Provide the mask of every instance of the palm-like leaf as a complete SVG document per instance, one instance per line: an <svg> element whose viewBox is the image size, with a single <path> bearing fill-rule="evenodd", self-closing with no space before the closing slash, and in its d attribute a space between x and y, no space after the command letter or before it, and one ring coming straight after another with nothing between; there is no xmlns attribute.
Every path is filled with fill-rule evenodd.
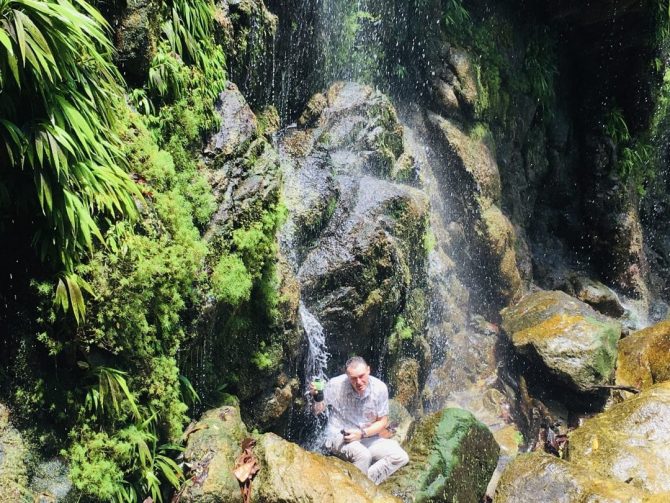
<svg viewBox="0 0 670 503"><path fill-rule="evenodd" d="M111 61L112 48L107 35L107 25L99 13L83 0L1 0L0 5L0 140L0 158L6 157L11 168L0 175L0 192L10 192L16 187L33 187L27 203L19 203L11 198L4 205L15 205L15 211L31 212L37 226L35 240L42 259L69 274L82 255L92 248L95 240L103 241L99 223L101 216L135 215L134 198L141 196L121 164L120 143L114 132L116 107L123 95L119 76ZM78 289L69 287L70 298ZM65 307L61 293L58 301Z"/></svg>

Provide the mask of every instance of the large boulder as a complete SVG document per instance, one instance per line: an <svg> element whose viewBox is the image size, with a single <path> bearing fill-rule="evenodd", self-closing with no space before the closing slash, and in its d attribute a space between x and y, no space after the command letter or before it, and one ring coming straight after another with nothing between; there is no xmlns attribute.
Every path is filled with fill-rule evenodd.
<svg viewBox="0 0 670 503"><path fill-rule="evenodd" d="M514 459L506 468L496 489L495 496L496 503L526 503L531 501L559 503L587 502L612 503L647 503L667 501L660 495L653 496L633 486L620 481L597 477L580 466L544 453L534 452L527 454L523 454Z"/></svg>
<svg viewBox="0 0 670 503"><path fill-rule="evenodd" d="M279 145L284 181L284 199L291 212L284 232L285 253L291 254L298 273L303 301L324 327L333 365L339 365L352 353L361 354L375 364L380 361L383 351L394 352L394 360L400 358L409 346L421 367L430 355L422 349L426 310L416 308L425 284L426 249L423 245L427 229L429 204L424 192L398 181L410 179L414 163L412 153L404 143L403 128L389 99L371 87L352 83L336 82L324 93L313 96L298 122L299 127L286 130L280 138ZM404 339L394 346L385 343L403 322L411 326Z"/></svg>
<svg viewBox="0 0 670 503"><path fill-rule="evenodd" d="M26 459L28 455L28 451L19 432L9 423L9 411L5 405L0 404L0 503L12 503L24 500L28 495L28 470L26 464Z"/></svg>
<svg viewBox="0 0 670 503"><path fill-rule="evenodd" d="M490 431L470 413L462 409L449 408L422 418L417 424L406 447L410 457L410 463L382 485L383 488L401 497L406 501L425 502L457 501L470 502L480 501L485 494L487 485L495 469L499 454L499 447Z"/></svg>
<svg viewBox="0 0 670 503"><path fill-rule="evenodd" d="M619 481L652 493L670 492L670 400L670 382L656 385L594 417L585 421L583 425L570 434L569 458L583 466L589 474Z"/></svg>
<svg viewBox="0 0 670 503"><path fill-rule="evenodd" d="M327 503L348 503L353 501L363 503L401 503L398 499L382 491L359 470L353 465L334 457L328 457L308 451L273 434L269 433L261 436L254 451L261 461L261 470L254 482L254 494L251 500L266 503L300 502Z"/></svg>
<svg viewBox="0 0 670 503"><path fill-rule="evenodd" d="M641 389L648 388L654 384L670 380L670 321L663 321L651 327L634 333L620 340L618 346L618 356L616 374L616 383L620 385L631 386Z"/></svg>
<svg viewBox="0 0 670 503"><path fill-rule="evenodd" d="M269 433L254 437L257 443L253 450L261 469L252 482L252 502L275 503L297 502L330 503L344 503L352 501L364 503L400 503L397 499L383 492L352 464L337 459L306 451L297 445ZM249 435L237 409L233 407L223 407L206 412L199 422L189 428L190 433L183 459L191 471L191 476L179 500L184 503L236 503L240 501L240 490L238 482L233 473L235 462L241 451L240 442Z"/></svg>
<svg viewBox="0 0 670 503"><path fill-rule="evenodd" d="M616 346L621 334L620 324L598 313L586 304L560 291L540 291L526 295L519 303L502 311L503 328L516 350L538 367L575 391L586 392L609 382L616 359Z"/></svg>

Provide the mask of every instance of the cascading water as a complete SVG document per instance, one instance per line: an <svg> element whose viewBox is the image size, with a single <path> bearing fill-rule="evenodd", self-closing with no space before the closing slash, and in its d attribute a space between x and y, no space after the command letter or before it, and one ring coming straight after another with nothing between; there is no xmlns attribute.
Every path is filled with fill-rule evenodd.
<svg viewBox="0 0 670 503"><path fill-rule="evenodd" d="M307 339L308 346L304 370L305 377L311 379L315 378L322 379L326 379L326 371L329 355L327 351L325 332L322 326L301 301L299 308L300 317Z"/></svg>

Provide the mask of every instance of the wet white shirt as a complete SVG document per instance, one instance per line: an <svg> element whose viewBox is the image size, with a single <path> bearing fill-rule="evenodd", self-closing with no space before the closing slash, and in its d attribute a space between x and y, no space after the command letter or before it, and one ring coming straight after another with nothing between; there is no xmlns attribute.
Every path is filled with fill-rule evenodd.
<svg viewBox="0 0 670 503"><path fill-rule="evenodd" d="M324 400L329 412L326 436L326 440L336 440L342 438L341 429L365 428L381 417L389 414L388 391L386 384L373 376L369 377L368 385L362 396L357 393L352 386L346 373L329 380L324 390Z"/></svg>

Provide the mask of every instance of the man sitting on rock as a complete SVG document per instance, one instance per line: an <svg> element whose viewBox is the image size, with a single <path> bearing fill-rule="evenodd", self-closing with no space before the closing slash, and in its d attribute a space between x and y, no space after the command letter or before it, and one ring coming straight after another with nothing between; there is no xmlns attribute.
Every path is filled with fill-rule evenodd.
<svg viewBox="0 0 670 503"><path fill-rule="evenodd" d="M322 396L317 391L313 383L309 386L314 402L314 411L318 414L325 412L327 406L329 415L326 430L325 447L331 452L341 458L352 463L367 475L375 484L379 484L409 461L408 455L396 441L380 437L380 433L387 427L389 408L387 386L380 380L370 375L370 368L363 358L355 356L346 361L346 373L333 378L327 383Z"/></svg>

